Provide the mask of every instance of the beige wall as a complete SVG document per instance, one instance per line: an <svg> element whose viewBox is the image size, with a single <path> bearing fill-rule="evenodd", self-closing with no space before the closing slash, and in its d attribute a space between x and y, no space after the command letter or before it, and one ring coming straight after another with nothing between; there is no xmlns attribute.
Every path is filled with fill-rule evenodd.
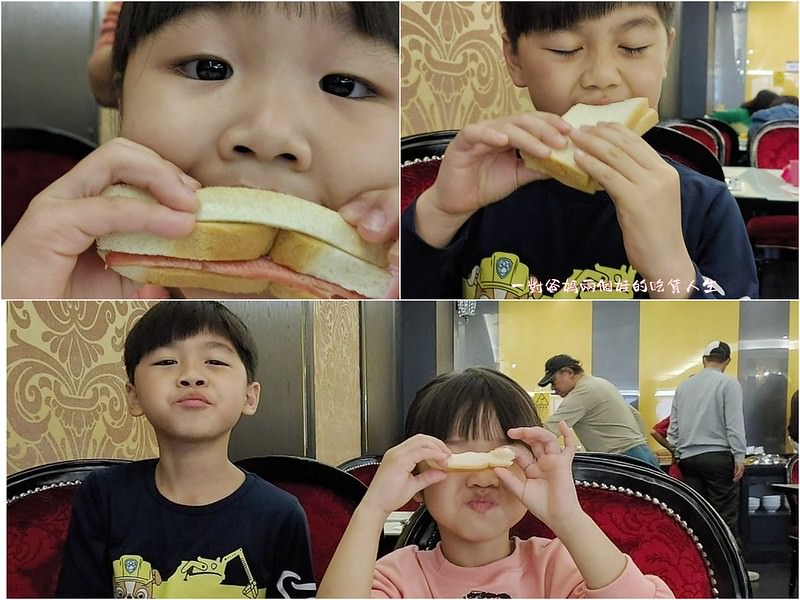
<svg viewBox="0 0 800 600"><path fill-rule="evenodd" d="M507 72L502 54L501 31L498 4L494 2L402 2L401 7L402 136L446 129L459 129L465 125L480 120L530 110L531 106L526 90L514 87Z"/></svg>
<svg viewBox="0 0 800 600"><path fill-rule="evenodd" d="M154 431L145 420L129 417L125 402L125 373L120 359L125 338L132 324L148 309L148 302L7 302L7 470L9 474L38 465L79 458L119 458L135 460L158 455ZM304 393L291 395L288 401L313 406L313 419L302 435L313 439L316 459L334 465L361 454L360 319L358 302L319 302L303 304L302 309L308 313L308 329L296 334L308 339L309 351L299 369L310 374L308 385L297 385ZM291 383L274 378L264 384L261 408L277 428L281 426L280 407L275 405L275 386L287 387ZM249 303L246 318L281 320L279 303ZM269 440L262 440L261 450L269 447ZM304 409L295 406L294 414L302 414ZM295 374L281 373L285 381ZM259 345L270 341L257 339Z"/></svg>

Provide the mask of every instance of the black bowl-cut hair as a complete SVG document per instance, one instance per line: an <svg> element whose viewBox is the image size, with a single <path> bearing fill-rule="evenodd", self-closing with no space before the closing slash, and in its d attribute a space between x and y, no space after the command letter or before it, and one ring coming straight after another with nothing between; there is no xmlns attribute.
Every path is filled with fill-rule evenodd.
<svg viewBox="0 0 800 600"><path fill-rule="evenodd" d="M515 381L501 372L486 367L472 367L460 372L452 372L437 376L418 391L407 415L405 433L406 439L420 432L445 441L449 439L472 440L482 437L489 439L501 437L510 442L507 433L509 428L540 426L541 421L528 393Z"/></svg>
<svg viewBox="0 0 800 600"><path fill-rule="evenodd" d="M218 335L230 341L246 370L248 383L254 382L258 361L256 345L248 329L241 319L219 302L209 301L176 301L162 301L148 310L132 327L126 339L124 347L124 363L129 382L133 385L135 369L144 356L157 349L188 338L202 332L207 332Z"/></svg>

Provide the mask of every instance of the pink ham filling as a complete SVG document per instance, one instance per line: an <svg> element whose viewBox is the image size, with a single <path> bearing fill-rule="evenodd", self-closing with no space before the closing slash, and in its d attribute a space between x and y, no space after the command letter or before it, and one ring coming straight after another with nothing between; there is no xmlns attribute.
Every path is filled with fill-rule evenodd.
<svg viewBox="0 0 800 600"><path fill-rule="evenodd" d="M280 284L287 285L311 294L320 299L337 298L358 299L364 296L330 282L305 274L300 273L276 263L267 257L244 261L202 261L161 256L152 256L132 254L112 251L105 256L107 266L114 267L134 266L142 267L179 268L241 278L270 281Z"/></svg>

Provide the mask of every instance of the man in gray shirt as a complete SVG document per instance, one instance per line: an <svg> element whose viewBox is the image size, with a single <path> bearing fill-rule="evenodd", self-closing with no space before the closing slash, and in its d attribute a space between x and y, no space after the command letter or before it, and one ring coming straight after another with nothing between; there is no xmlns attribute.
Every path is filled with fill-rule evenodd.
<svg viewBox="0 0 800 600"><path fill-rule="evenodd" d="M739 498L738 482L743 475L746 444L743 411L743 392L739 381L723 374L730 362L731 351L727 342L713 341L706 347L702 359L704 369L678 386L673 400L667 438L675 448L684 481L708 500L726 522L741 546L738 528ZM751 581L757 580L758 574L750 572Z"/></svg>
<svg viewBox="0 0 800 600"><path fill-rule="evenodd" d="M545 376L537 383L541 387L551 384L554 391L564 399L557 409L542 425L559 436L558 424L562 420L572 427L583 445L589 451L625 454L659 467L658 459L649 448L636 410L626 402L614 385L607 380L584 373L579 361L565 354L552 356L545 364Z"/></svg>

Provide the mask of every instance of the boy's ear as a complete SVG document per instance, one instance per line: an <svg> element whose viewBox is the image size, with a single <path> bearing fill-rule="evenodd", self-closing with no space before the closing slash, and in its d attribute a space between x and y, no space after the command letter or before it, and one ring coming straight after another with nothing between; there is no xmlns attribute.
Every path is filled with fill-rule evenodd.
<svg viewBox="0 0 800 600"><path fill-rule="evenodd" d="M259 382L253 382L248 385L245 396L245 402L242 411L242 415L251 415L255 413L259 402L261 386Z"/></svg>
<svg viewBox="0 0 800 600"><path fill-rule="evenodd" d="M503 44L503 51L508 71L515 86L520 87L527 87L525 81L517 52L513 48L507 33L504 32L502 36Z"/></svg>
<svg viewBox="0 0 800 600"><path fill-rule="evenodd" d="M676 38L676 30L674 27L670 27L668 33L667 56L666 54L665 66L669 63L674 42ZM667 72L666 67L662 74L662 79L665 79L667 76Z"/></svg>
<svg viewBox="0 0 800 600"><path fill-rule="evenodd" d="M126 383L127 401L129 412L132 416L137 417L142 416L144 413L139 401L138 395L134 386L130 383Z"/></svg>

